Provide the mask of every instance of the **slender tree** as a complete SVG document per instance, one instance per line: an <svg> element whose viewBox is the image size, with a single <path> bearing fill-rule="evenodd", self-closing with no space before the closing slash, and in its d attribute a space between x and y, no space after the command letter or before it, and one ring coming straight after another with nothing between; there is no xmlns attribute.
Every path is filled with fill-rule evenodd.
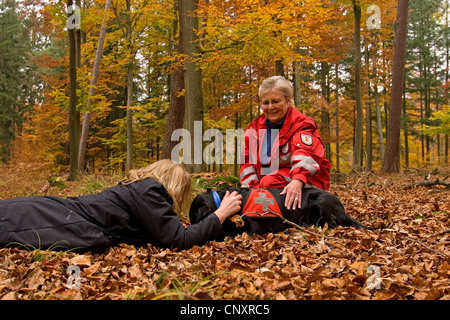
<svg viewBox="0 0 450 320"><path fill-rule="evenodd" d="M107 13L111 5L111 0L107 0L105 6L105 12L100 32L96 54L92 72L91 77L87 107L91 106L93 101L92 101L95 94L95 87L97 83L99 73L99 69L103 51L104 42L106 34L106 27ZM85 156L89 129L91 116L91 112L88 111L84 113L80 142L79 145L79 149L78 170L81 171L84 169Z"/></svg>
<svg viewBox="0 0 450 320"><path fill-rule="evenodd" d="M445 77L444 98L445 104L448 105L449 103L449 89L450 85L449 78L450 61L449 57L450 37L445 37L446 65ZM450 31L448 18L449 12L448 13L449 7L449 0L446 0L444 9L445 25L444 24L443 34L448 34L449 30ZM446 132L444 135L445 142L444 143L444 160L446 164L448 164L449 136Z"/></svg>
<svg viewBox="0 0 450 320"><path fill-rule="evenodd" d="M191 135L191 163L187 165L187 169L191 172L200 172L202 169L202 158L203 150L202 145L198 145L197 141L202 140L195 136L204 132L194 132L195 127L193 123L198 122L203 123L203 103L202 80L202 72L200 68L196 63L200 50L198 43L198 37L196 33L198 29L198 18L195 13L198 5L198 0L178 0L178 6L180 21L180 27L183 31L182 42L184 54L188 56L185 62L184 84L185 82L185 127Z"/></svg>
<svg viewBox="0 0 450 320"><path fill-rule="evenodd" d="M77 115L77 75L76 58L77 54L76 49L76 25L72 21L74 15L77 15L72 10L68 10L68 22L67 26L68 32L69 54L69 121L68 119L69 127L69 137L70 159L69 173L68 180L76 180L78 173L78 161L79 139L79 123L76 122L80 119ZM68 0L67 5L68 9L73 7L73 0Z"/></svg>
<svg viewBox="0 0 450 320"><path fill-rule="evenodd" d="M339 124L340 126L339 119L339 84L340 86L339 79L339 65L337 62L335 65L335 110L336 126L335 130L336 140L335 146L336 150L336 160L335 165L337 173L338 172L340 172L340 140L339 142L340 129Z"/></svg>
<svg viewBox="0 0 450 320"><path fill-rule="evenodd" d="M398 0L397 15L394 40L394 56L392 82L392 88L390 100L389 117L387 136L386 150L382 168L382 172L399 172L400 166L399 156L400 150L400 133L401 123L402 103L405 61L406 51L406 43L408 16L408 10L409 0Z"/></svg>
<svg viewBox="0 0 450 320"><path fill-rule="evenodd" d="M379 91L378 92L379 81L377 75L377 50L375 49L373 53L374 53L373 60L373 68L372 73L374 81L374 97L376 109L376 125L378 137L378 145L380 157L381 161L384 157L384 142L383 129L381 113L381 109Z"/></svg>
<svg viewBox="0 0 450 320"><path fill-rule="evenodd" d="M132 39L131 39L133 31L132 29L131 14L131 0L126 0L126 13L125 17L126 21L126 33L130 54L128 65L127 74L127 94L126 107L127 105L126 114L127 141L126 146L126 169L128 170L132 169L133 165L133 131L132 112L131 108L133 101L133 76L134 54L132 44Z"/></svg>
<svg viewBox="0 0 450 320"><path fill-rule="evenodd" d="M183 122L185 110L184 79L184 71L182 66L178 66L171 74L170 89L170 104L167 119L165 130L161 157L167 159L171 158L171 152L173 148L178 142L171 140L173 131L183 127ZM177 54L182 55L183 51L182 40L183 30L179 29L178 34ZM174 34L177 33L178 20L174 20Z"/></svg>
<svg viewBox="0 0 450 320"><path fill-rule="evenodd" d="M363 108L361 86L361 35L360 31L361 19L361 7L359 1L353 0L354 22L354 37L355 59L355 91L356 111L355 134L353 156L353 160L352 169L357 171L361 169L362 163L363 134Z"/></svg>
<svg viewBox="0 0 450 320"><path fill-rule="evenodd" d="M365 100L366 117L365 115L366 125L365 127L366 131L365 151L366 159L365 169L371 172L372 168L373 157L372 148L372 118L371 103L370 99ZM365 47L365 58L366 74L369 75L369 65L370 67L369 58L370 52L368 44ZM371 91L369 78L366 81L367 98L371 96Z"/></svg>

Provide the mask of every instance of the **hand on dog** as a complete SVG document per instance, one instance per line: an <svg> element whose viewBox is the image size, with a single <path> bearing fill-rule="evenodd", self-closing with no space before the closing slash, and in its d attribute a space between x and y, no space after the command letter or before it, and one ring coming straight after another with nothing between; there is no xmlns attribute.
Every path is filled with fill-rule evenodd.
<svg viewBox="0 0 450 320"><path fill-rule="evenodd" d="M301 208L302 189L304 185L304 182L294 179L282 190L281 195L286 194L285 203L286 209L290 210L292 205L292 210L295 210L297 208Z"/></svg>
<svg viewBox="0 0 450 320"><path fill-rule="evenodd" d="M231 193L227 190L223 198L219 207L215 212L215 213L218 217L221 223L222 223L228 218L236 213L241 209L242 199L242 195L238 194L235 190Z"/></svg>

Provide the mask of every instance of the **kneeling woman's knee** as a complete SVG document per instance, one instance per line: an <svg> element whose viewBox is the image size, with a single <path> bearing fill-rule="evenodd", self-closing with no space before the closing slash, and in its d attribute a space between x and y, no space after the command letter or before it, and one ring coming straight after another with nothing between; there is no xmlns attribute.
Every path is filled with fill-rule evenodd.
<svg viewBox="0 0 450 320"><path fill-rule="evenodd" d="M288 182L284 176L277 174L273 175L268 175L261 178L260 183L260 187L263 188L284 188L288 183Z"/></svg>

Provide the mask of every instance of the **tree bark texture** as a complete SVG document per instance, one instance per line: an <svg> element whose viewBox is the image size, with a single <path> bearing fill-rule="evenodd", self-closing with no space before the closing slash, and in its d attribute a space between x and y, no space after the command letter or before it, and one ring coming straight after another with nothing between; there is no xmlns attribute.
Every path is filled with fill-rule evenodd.
<svg viewBox="0 0 450 320"><path fill-rule="evenodd" d="M392 87L390 100L389 119L387 135L387 140L385 154L383 161L382 172L399 172L400 166L399 156L400 152L400 135L401 121L404 73L406 50L406 40L407 32L408 12L409 0L398 0L396 26L394 40L394 56L392 82Z"/></svg>
<svg viewBox="0 0 450 320"><path fill-rule="evenodd" d="M354 29L355 61L355 92L356 110L355 133L355 137L353 155L353 160L352 169L356 171L361 170L362 162L363 133L363 106L362 102L361 81L361 40L360 31L361 13L361 9L360 4L353 0L354 16L355 14L354 21L355 24Z"/></svg>
<svg viewBox="0 0 450 320"><path fill-rule="evenodd" d="M96 54L92 72L91 77L88 100L87 105L88 109L92 104L92 98L95 94L95 87L97 83L99 73L99 69L103 51L104 42L106 34L107 13L111 5L111 0L107 0L105 6L105 12L100 32ZM78 170L80 171L84 170L85 156L86 151L89 128L90 124L91 113L92 112L88 111L84 113L80 142L79 144L78 165Z"/></svg>
<svg viewBox="0 0 450 320"><path fill-rule="evenodd" d="M180 21L180 27L183 33L182 42L183 48L183 52L187 57L184 67L185 67L184 79L185 85L185 127L191 135L191 163L186 164L187 170L192 173L196 173L202 171L203 167L203 146L195 144L195 136L204 132L194 132L194 122L199 121L203 124L203 104L202 81L202 71L196 64L196 59L200 53L196 31L198 28L198 18L195 14L198 4L197 0L178 0L178 6ZM188 151L190 150L183 150L183 152Z"/></svg>
<svg viewBox="0 0 450 320"><path fill-rule="evenodd" d="M171 152L175 145L178 144L178 141L172 141L171 138L173 131L183 127L183 122L185 111L185 96L183 92L185 87L184 82L184 71L181 66L173 71L171 76L170 99L170 105L168 113L164 136L161 158L164 159L171 159ZM178 53L182 55L182 30L179 31Z"/></svg>
<svg viewBox="0 0 450 320"><path fill-rule="evenodd" d="M69 174L68 179L70 181L76 180L78 171L78 163L79 123L77 123L78 118L77 113L77 87L76 48L76 31L74 27L69 27L68 30L69 52L69 113L68 120L70 156ZM68 0L67 3L68 7L73 5L73 0Z"/></svg>

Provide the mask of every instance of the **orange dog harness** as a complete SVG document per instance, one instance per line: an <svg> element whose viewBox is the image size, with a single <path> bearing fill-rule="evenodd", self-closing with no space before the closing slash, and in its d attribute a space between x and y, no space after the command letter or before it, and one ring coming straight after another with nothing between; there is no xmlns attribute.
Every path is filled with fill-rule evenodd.
<svg viewBox="0 0 450 320"><path fill-rule="evenodd" d="M269 190L260 188L251 189L251 190L246 200L242 211L245 216L258 218L263 217L277 217L273 212L281 216L282 216L282 213L275 197Z"/></svg>

